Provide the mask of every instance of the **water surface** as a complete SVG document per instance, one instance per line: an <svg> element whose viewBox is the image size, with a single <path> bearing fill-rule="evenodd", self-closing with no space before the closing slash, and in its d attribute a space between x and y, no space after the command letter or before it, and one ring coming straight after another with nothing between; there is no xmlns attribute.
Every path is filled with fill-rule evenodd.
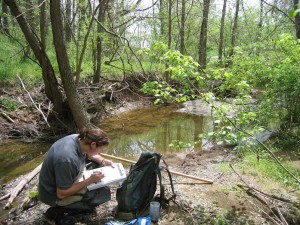
<svg viewBox="0 0 300 225"><path fill-rule="evenodd" d="M180 112L177 110L182 110L182 106L178 105L171 105L169 106L154 106L123 113L108 119L100 123L99 126L108 133L111 140L111 144L105 153L132 160L137 160L140 154L144 151L151 151L160 153L164 155L172 152L189 150L193 149L198 150L202 149L203 143L194 143L199 141L199 134L212 130L212 123L209 116L198 115ZM44 154L53 143L26 143L14 140L11 140L0 144L0 175L1 183L4 183L16 177L26 173L34 169L43 160Z"/></svg>
<svg viewBox="0 0 300 225"><path fill-rule="evenodd" d="M209 116L187 114L178 112L179 106L158 106L154 107L128 112L106 120L102 122L99 126L106 131L107 131L112 141L107 151L108 154L110 154L131 159L137 159L141 152L148 151L158 152L164 155L176 151L181 151L194 149L197 150L202 150L202 143L193 144L199 141L199 134L212 130L212 123Z"/></svg>

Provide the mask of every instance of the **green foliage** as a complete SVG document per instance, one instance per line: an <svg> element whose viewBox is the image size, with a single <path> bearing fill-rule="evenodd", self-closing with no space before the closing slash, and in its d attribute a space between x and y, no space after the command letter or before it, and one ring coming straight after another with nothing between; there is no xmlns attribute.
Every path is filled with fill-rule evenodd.
<svg viewBox="0 0 300 225"><path fill-rule="evenodd" d="M219 145L224 144L239 144L245 142L247 138L255 133L261 133L264 129L257 125L257 117L256 113L252 111L246 103L249 96L244 96L238 97L234 100L233 105L225 104L226 103L220 104L216 102L216 98L213 93L209 92L202 94L202 98L211 106L214 118L214 130L210 132L206 133L200 135L200 138L204 138L214 142ZM240 149L244 146L237 145L236 149ZM251 141L249 144L251 145Z"/></svg>
<svg viewBox="0 0 300 225"><path fill-rule="evenodd" d="M289 35L282 35L280 39L275 41L269 41L255 46L257 47L251 55L241 51L236 56L233 62L232 72L236 75L240 75L241 79L247 80L251 85L262 88L265 92L261 101L261 116L266 116L269 118L282 118L283 121L294 123L300 123L300 104L299 100L300 94L299 67L300 41L295 39Z"/></svg>
<svg viewBox="0 0 300 225"><path fill-rule="evenodd" d="M36 191L30 191L29 193L29 197L34 200L37 200L39 193Z"/></svg>
<svg viewBox="0 0 300 225"><path fill-rule="evenodd" d="M288 35L282 35L279 40L256 44L251 48L252 54L249 55L249 49L236 48L235 55L232 60L232 65L225 69L208 70L208 78L212 79L220 83L218 87L214 89L218 94L219 98L225 97L229 94L234 96L233 107L223 105L219 106L215 102L217 99L213 93L205 93L201 96L210 104L213 109L215 118L215 130L207 135L205 137L215 141L219 144L224 143L239 143L244 142L246 137L252 134L261 132L263 127L267 127L273 130L279 127L284 128L286 133L291 133L295 135L286 135L285 145L288 146L289 138L293 145L300 146L297 137L298 132L289 132L288 129L298 126L300 122L300 93L299 68L300 66L298 58L300 54L300 48L299 41ZM259 98L258 104L248 104L253 102L249 94L252 88L260 88L264 92Z"/></svg>
<svg viewBox="0 0 300 225"><path fill-rule="evenodd" d="M222 161L219 165L219 168L220 172L225 173L231 172L232 170L229 165L227 161L227 163L223 162Z"/></svg>
<svg viewBox="0 0 300 225"><path fill-rule="evenodd" d="M286 128L282 129L279 133L278 137L276 139L276 143L280 148L285 149L293 150L294 152L292 153L298 154L299 157L300 155L300 139L299 141L300 133L300 127L298 126L294 126L296 127Z"/></svg>
<svg viewBox="0 0 300 225"><path fill-rule="evenodd" d="M296 9L295 9L291 11L290 10L289 17L293 18L297 17L295 16L300 13L300 4L297 4L296 7Z"/></svg>
<svg viewBox="0 0 300 225"><path fill-rule="evenodd" d="M248 216L247 213L243 207L232 207L231 209L225 210L220 210L218 205L214 204L212 208L210 206L210 209L208 213L207 208L202 208L200 207L196 209L194 213L193 222L186 224L202 224L209 225L207 224L214 225L236 225L241 224L246 225L255 224L251 217Z"/></svg>
<svg viewBox="0 0 300 225"><path fill-rule="evenodd" d="M178 150L183 150L190 149L194 147L191 143L185 143L181 141L177 140L173 140L169 145L169 148L174 148Z"/></svg>
<svg viewBox="0 0 300 225"><path fill-rule="evenodd" d="M169 66L165 70L166 73L170 74L171 81L167 83L168 82L162 81L163 82L156 81L152 82L148 82L144 84L141 90L145 93L153 95L157 99L153 102L156 104L160 103L177 102L184 102L196 98L196 95L198 88L204 85L203 78L198 71L198 65L190 56L186 56L182 55L179 51L168 50L166 45L160 42L153 44L151 49L144 49L143 52L148 55L150 59L158 60L161 64L165 64Z"/></svg>
<svg viewBox="0 0 300 225"><path fill-rule="evenodd" d="M5 99L0 97L0 105L4 106L4 108L8 111L13 111L18 107L18 103L15 101L11 99Z"/></svg>
<svg viewBox="0 0 300 225"><path fill-rule="evenodd" d="M295 188L299 188L299 185L295 183L295 180L290 176L287 173L279 164L272 160L268 155L264 154L260 154L260 158L261 159L257 160L257 156L253 154L247 153L244 157L243 162L240 163L240 166L244 167L244 169L248 171L245 173L258 173L261 177L266 176L274 180L275 181L287 186L291 186ZM290 171L294 174L299 177L299 171L298 171L288 163L288 162L281 159L281 163Z"/></svg>
<svg viewBox="0 0 300 225"><path fill-rule="evenodd" d="M0 43L1 41L0 50L0 81L6 83L12 83L16 82L15 79L16 75L19 75L31 84L41 83L42 79L41 70L39 66L34 62L29 60L30 59L23 58L22 54L20 54L20 50L18 44L4 36L0 35Z"/></svg>

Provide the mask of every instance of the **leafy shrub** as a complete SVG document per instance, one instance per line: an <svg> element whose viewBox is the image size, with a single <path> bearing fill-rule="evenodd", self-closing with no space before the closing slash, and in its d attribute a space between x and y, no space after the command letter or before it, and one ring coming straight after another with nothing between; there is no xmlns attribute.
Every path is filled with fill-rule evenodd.
<svg viewBox="0 0 300 225"><path fill-rule="evenodd" d="M252 54L250 56L247 52L238 51L234 59L232 68L229 70L239 79L247 80L252 87L260 87L265 91L262 99L261 100L261 116L265 115L269 118L280 118L284 122L294 123L298 124L300 121L300 79L299 81L300 71L299 69L300 65L299 61L300 49L300 40L297 40L289 35L282 35L280 39L274 41L272 40L255 46Z"/></svg>
<svg viewBox="0 0 300 225"><path fill-rule="evenodd" d="M158 42L160 43L153 43L152 48L150 49L144 49L143 52L148 55L150 59L159 61L162 64L168 65L166 69L165 68L165 73L169 74L171 79L170 81L162 81L146 82L141 90L145 93L154 95L155 99L154 103L156 104L160 103L177 102L184 102L196 98L199 87L204 86L203 78L198 71L198 63L195 62L192 57L183 55L178 51L172 50L168 50L165 44Z"/></svg>

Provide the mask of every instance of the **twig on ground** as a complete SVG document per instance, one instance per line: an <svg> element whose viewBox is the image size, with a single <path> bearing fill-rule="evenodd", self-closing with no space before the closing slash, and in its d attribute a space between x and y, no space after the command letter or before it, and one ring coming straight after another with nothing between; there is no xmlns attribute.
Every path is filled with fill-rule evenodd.
<svg viewBox="0 0 300 225"><path fill-rule="evenodd" d="M30 94L26 89L24 84L22 80L19 76L18 74L17 76L20 81L22 88L25 90L29 97L31 101L35 107L40 113L45 121L48 127L50 127L50 125L47 120L47 119L44 114L42 110L36 105L32 98Z"/></svg>
<svg viewBox="0 0 300 225"><path fill-rule="evenodd" d="M269 208L270 212L272 212L272 213L276 219L280 221L280 224L284 225L288 225L286 221L278 207L270 206L270 204L265 200L268 199L279 200L279 197L274 198L274 197L250 186L244 180L236 171L230 163L229 165L234 172L241 180L245 185L238 185L238 187L243 188L247 187L246 193L254 197ZM257 194L261 194L265 199L264 199L257 195ZM291 204L290 200L288 203ZM281 200L282 202L282 199Z"/></svg>
<svg viewBox="0 0 300 225"><path fill-rule="evenodd" d="M272 224L280 225L282 225L268 214L270 213L265 212L265 210L260 207L256 204L249 200L246 200L251 204L260 211L266 216L274 223Z"/></svg>
<svg viewBox="0 0 300 225"><path fill-rule="evenodd" d="M9 116L8 116L6 112L0 109L0 111L3 117L7 120L9 121L7 122L15 123L15 121Z"/></svg>

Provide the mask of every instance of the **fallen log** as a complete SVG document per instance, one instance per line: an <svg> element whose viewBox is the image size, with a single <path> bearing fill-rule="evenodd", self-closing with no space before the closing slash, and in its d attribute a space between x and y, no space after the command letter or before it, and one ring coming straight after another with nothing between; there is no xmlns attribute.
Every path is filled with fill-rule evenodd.
<svg viewBox="0 0 300 225"><path fill-rule="evenodd" d="M39 172L41 168L42 164L42 163L38 166L32 171L27 175L26 175L24 179L20 181L18 185L14 188L10 194L10 196L5 206L4 207L5 210L9 209L12 203L17 196L22 190L26 184L32 180Z"/></svg>
<svg viewBox="0 0 300 225"><path fill-rule="evenodd" d="M200 184L212 184L213 182L212 180L200 178L198 177L185 174L170 170L170 173L176 175L192 179L204 182L202 183ZM133 164L137 162L130 160L119 157L114 156L102 153L99 154L104 157L113 159L129 163L133 163Z"/></svg>
<svg viewBox="0 0 300 225"><path fill-rule="evenodd" d="M0 196L0 201L7 199L10 197L10 194L7 194L5 195L1 197Z"/></svg>

